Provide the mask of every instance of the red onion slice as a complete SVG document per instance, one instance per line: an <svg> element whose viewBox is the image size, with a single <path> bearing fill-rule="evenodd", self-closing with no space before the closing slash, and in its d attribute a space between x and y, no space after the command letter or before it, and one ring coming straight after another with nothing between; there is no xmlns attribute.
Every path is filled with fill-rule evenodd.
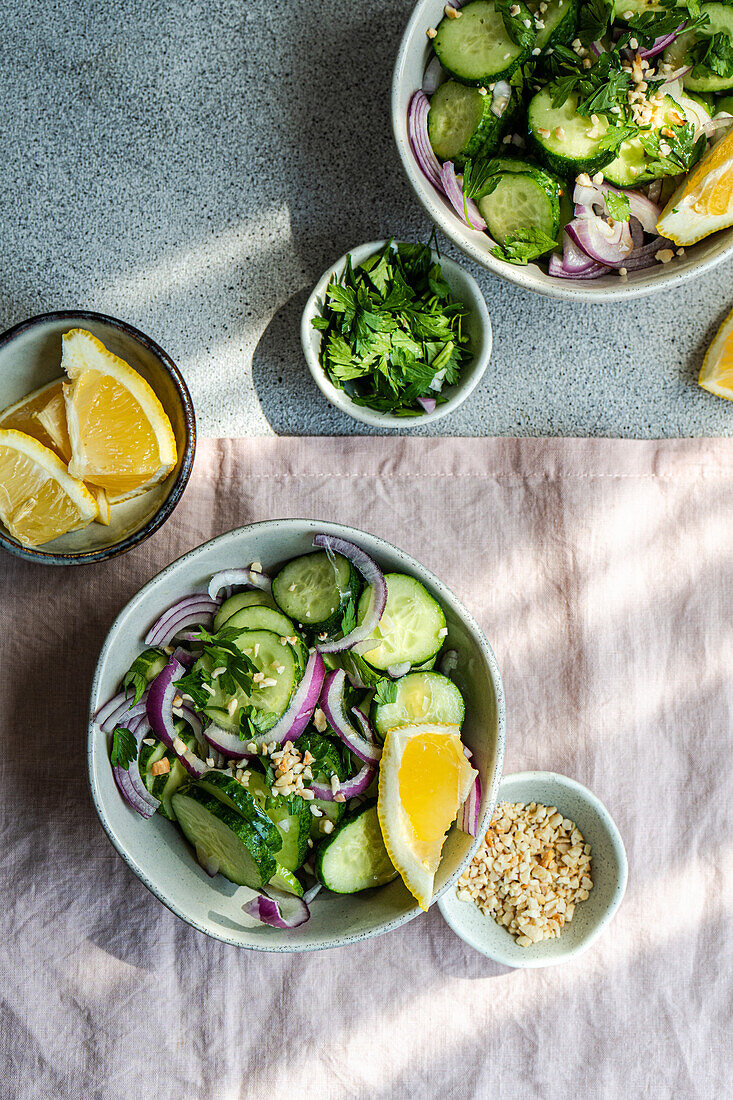
<svg viewBox="0 0 733 1100"><path fill-rule="evenodd" d="M253 741L244 741L236 734L231 733L212 723L204 729L204 738L213 749L230 759L251 759L253 755L246 751L246 746Z"/></svg>
<svg viewBox="0 0 733 1100"><path fill-rule="evenodd" d="M378 745L371 743L354 728L345 712L343 696L346 679L345 671L339 669L329 673L324 682L319 703L331 728L355 755L364 762L372 764L379 760L383 751Z"/></svg>
<svg viewBox="0 0 733 1100"><path fill-rule="evenodd" d="M103 720L99 721L102 711L107 711L112 701L99 711L96 718L103 732L111 732L117 724L127 727L134 720L138 719L146 713L147 691L135 706L130 706L130 699L122 695L114 697L122 700L116 707L108 712Z"/></svg>
<svg viewBox="0 0 733 1100"><path fill-rule="evenodd" d="M448 649L442 656L439 666L439 670L441 674L449 678L458 666L459 662L458 654L455 649Z"/></svg>
<svg viewBox="0 0 733 1100"><path fill-rule="evenodd" d="M176 695L176 682L185 672L184 666L173 656L167 665L152 682L148 691L146 707L147 715L154 733L168 748L173 749L173 744L178 735L175 728L173 712L173 700Z"/></svg>
<svg viewBox="0 0 733 1100"><path fill-rule="evenodd" d="M366 714L357 707L352 707L351 711L357 719L362 729L365 739L372 745L378 746L379 742L368 718Z"/></svg>
<svg viewBox="0 0 733 1100"><path fill-rule="evenodd" d="M628 223L616 222L612 227L599 218L590 218L567 223L566 232L577 246L593 260L608 267L618 268L625 265L625 261L633 250L633 243Z"/></svg>
<svg viewBox="0 0 733 1100"><path fill-rule="evenodd" d="M422 85L422 91L429 96L434 93L441 82L442 72L442 67L438 58L434 56L427 66L424 73Z"/></svg>
<svg viewBox="0 0 733 1100"><path fill-rule="evenodd" d="M262 735L262 743L271 741L281 743L295 740L302 734L312 717L320 696L326 673L325 665L319 652L315 651L309 655L305 671L286 711L271 729Z"/></svg>
<svg viewBox="0 0 733 1100"><path fill-rule="evenodd" d="M479 775L477 774L459 815L457 823L460 830L473 837L477 837L480 815L480 806L482 789Z"/></svg>
<svg viewBox="0 0 733 1100"><path fill-rule="evenodd" d="M341 784L338 792L333 792L329 784L313 782L309 789L313 792L315 797L323 801L335 801L335 793L343 794L346 801L353 797L364 794L371 784L377 772L377 766L372 763L365 763L355 776Z"/></svg>
<svg viewBox="0 0 733 1100"><path fill-rule="evenodd" d="M140 775L138 765L138 759L140 743L150 730L149 724L146 717L143 715L126 727L136 740L137 750L127 769L118 766L113 766L113 773L115 781L123 797L134 810L145 818L151 817L156 811L160 804L159 800L153 797L147 789Z"/></svg>
<svg viewBox="0 0 733 1100"><path fill-rule="evenodd" d="M443 193L440 175L440 164L432 149L428 136L427 121L429 109L429 102L423 91L419 90L412 95L408 110L408 135L418 166L428 180L439 192Z"/></svg>
<svg viewBox="0 0 733 1100"><path fill-rule="evenodd" d="M431 413L435 410L437 403L436 399L431 397L418 397L417 401L427 413Z"/></svg>
<svg viewBox="0 0 733 1100"><path fill-rule="evenodd" d="M230 588L250 588L257 589L267 592L271 592L272 586L271 578L264 573L248 568L239 568L221 571L213 575L208 587L208 594L211 599L217 600L223 589Z"/></svg>
<svg viewBox="0 0 733 1100"><path fill-rule="evenodd" d="M303 898L269 889L260 893L249 902L241 906L244 912L269 926L281 929L290 929L298 927L308 921L310 916L308 905Z"/></svg>
<svg viewBox="0 0 733 1100"><path fill-rule="evenodd" d="M588 217L593 214L593 206L597 205L601 207L606 215L610 216L606 200L606 194L612 193L625 196L629 202L631 216L637 218L646 233L656 233L656 225L661 213L661 208L649 198L640 192L631 190L622 190L604 182L600 184L594 184L590 187L576 184L573 197L575 203L586 208L586 212L583 216Z"/></svg>
<svg viewBox="0 0 733 1100"><path fill-rule="evenodd" d="M656 257L656 253L662 249L675 248L674 242L659 236L653 240L634 251L628 258L625 264L628 271L645 269L652 266L657 262Z"/></svg>
<svg viewBox="0 0 733 1100"><path fill-rule="evenodd" d="M473 199L466 199L466 210L464 210L464 197L462 186L457 179L453 163L449 161L445 161L440 169L440 178L443 190L450 203L462 222L470 228L481 231L487 228L486 222L481 216L477 206Z"/></svg>
<svg viewBox="0 0 733 1100"><path fill-rule="evenodd" d="M667 48L677 37L684 28L685 24L683 21L675 31L669 33L663 36L656 38L650 47L644 48L639 48L636 52L639 57L643 59L648 59L656 56Z"/></svg>
<svg viewBox="0 0 733 1100"><path fill-rule="evenodd" d="M199 623L210 626L213 620L213 616L218 608L218 603L206 595L199 593L179 600L162 614L149 630L145 638L145 644L152 646L163 646L169 644L178 632L189 626Z"/></svg>
<svg viewBox="0 0 733 1100"><path fill-rule="evenodd" d="M548 270L549 274L554 277L579 280L580 279L593 279L609 272L611 269L607 266L590 261L589 267L584 270L573 271L569 271L564 268L563 262L557 253L552 253L550 258Z"/></svg>
<svg viewBox="0 0 733 1100"><path fill-rule="evenodd" d="M387 599L387 586L382 572L374 561L361 548L346 540L332 536L319 534L314 537L314 545L327 551L347 558L360 573L371 590L371 605L362 624L357 626L343 638L319 643L316 648L320 653L334 653L349 649L358 642L365 640L372 634L383 614Z"/></svg>

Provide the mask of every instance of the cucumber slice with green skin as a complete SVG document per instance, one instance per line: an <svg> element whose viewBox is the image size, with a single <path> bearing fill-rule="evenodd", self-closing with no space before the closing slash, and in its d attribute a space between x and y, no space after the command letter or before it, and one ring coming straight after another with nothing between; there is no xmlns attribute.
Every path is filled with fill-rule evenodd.
<svg viewBox="0 0 733 1100"><path fill-rule="evenodd" d="M162 788L159 792L155 786L155 797L159 797L161 804L157 811L170 820L176 821L176 815L172 803L172 799L181 787L188 783L190 776L180 761L177 757L171 765L171 769Z"/></svg>
<svg viewBox="0 0 733 1100"><path fill-rule="evenodd" d="M277 854L282 846L281 834L270 817L263 810L259 801L244 787L236 779L221 772L211 771L194 785L217 798L226 805L238 811L255 829L260 835L264 843L272 850L273 854Z"/></svg>
<svg viewBox="0 0 733 1100"><path fill-rule="evenodd" d="M176 818L186 838L208 863L218 866L220 873L236 884L258 889L265 885L276 871L277 866L274 856L257 831L235 810L196 786L189 786L173 795L172 804Z"/></svg>
<svg viewBox="0 0 733 1100"><path fill-rule="evenodd" d="M262 774L253 772L250 777L249 790L275 825L280 835L282 845L277 854L278 863L287 870L291 872L298 870L306 860L309 852L308 843L313 816L310 811L308 802L298 796L273 796Z"/></svg>
<svg viewBox="0 0 733 1100"><path fill-rule="evenodd" d="M298 634L292 621L279 610L263 606L250 606L234 613L225 625L232 629L239 628L249 630L266 630L277 634L282 638L295 638L295 642L290 643L297 654L300 666L300 676L304 672L308 658L308 647Z"/></svg>
<svg viewBox="0 0 733 1100"><path fill-rule="evenodd" d="M274 680L275 684L270 686L254 685L250 696L239 688L234 697L222 690L218 680L214 681L214 694L204 712L213 722L229 732L236 732L240 725L239 709L229 714L229 706L233 697L241 708L250 705L261 711L267 711L274 715L270 724L273 725L286 709L299 678L300 663L297 655L289 644L282 644L280 635L267 630L244 630L233 639L235 645L252 660L258 671L264 673L265 680ZM213 661L205 652L194 667L194 671L203 666L209 674L213 671Z"/></svg>
<svg viewBox="0 0 733 1100"><path fill-rule="evenodd" d="M269 594L260 590L250 590L236 593L224 601L214 617L213 626L215 632L219 630L231 617L234 613L251 606L262 606L276 608L275 602Z"/></svg>
<svg viewBox="0 0 733 1100"><path fill-rule="evenodd" d="M343 610L351 595L356 597L361 589L358 575L348 560L340 555L330 555L323 551L317 551L294 559L287 563L273 580L272 594L279 608L293 621L316 631L330 630L339 624Z"/></svg>
<svg viewBox="0 0 733 1100"><path fill-rule="evenodd" d="M157 812L171 820L175 820L171 805L171 798L180 787L191 778L175 753L170 751L161 741L152 746L141 744L138 760L139 773L149 792L161 802ZM176 730L189 751L197 752L196 738L190 733L185 732L188 727L182 722L176 722ZM152 775L152 765L165 757L169 761L170 770L159 775Z"/></svg>
<svg viewBox="0 0 733 1100"><path fill-rule="evenodd" d="M341 782L346 779L346 771L341 755L329 739L318 734L304 733L297 741L298 750L304 754L308 750L316 758L311 767L314 781L328 784L335 773ZM317 840L323 836L322 822L329 820L336 824L341 820L346 811L346 804L314 798L310 804L321 810L321 817L312 816L310 834L312 839Z"/></svg>
<svg viewBox="0 0 733 1100"><path fill-rule="evenodd" d="M716 97L710 113L713 114L724 112L729 114L733 114L733 95L725 95Z"/></svg>
<svg viewBox="0 0 733 1100"><path fill-rule="evenodd" d="M622 188L632 188L641 186L657 178L676 173L676 169L666 173L661 164L648 156L637 136L622 143L615 158L603 170L605 181ZM655 131L668 126L679 126L679 118L686 119L684 110L671 96L665 96L663 103L664 115ZM691 133L694 127L688 122Z"/></svg>
<svg viewBox="0 0 733 1100"><path fill-rule="evenodd" d="M615 151L604 148L603 143L609 125L606 116L599 115L597 127L590 117L582 116L577 113L577 95L572 95L558 108L552 106L553 92L546 86L532 98L529 105L527 119L528 132L539 157L548 168L563 177L575 177L582 172L594 173L614 159Z"/></svg>
<svg viewBox="0 0 733 1100"><path fill-rule="evenodd" d="M408 673L397 682L397 696L393 703L375 703L372 709L372 720L377 732L383 739L390 729L407 725L426 723L442 725L461 725L465 716L465 706L460 690L446 677L436 672Z"/></svg>
<svg viewBox="0 0 733 1100"><path fill-rule="evenodd" d="M474 0L461 9L460 19L444 17L437 26L437 33L432 42L436 54L445 70L461 83L477 86L485 86L498 80L508 78L522 61L530 56L535 42L526 47L519 46L512 41L505 27L501 13L497 10L493 0ZM530 11L521 0L516 0L520 9L519 17L530 21L530 28L535 27Z"/></svg>
<svg viewBox="0 0 733 1100"><path fill-rule="evenodd" d="M431 99L428 115L428 136L434 152L441 160L450 160L460 165L468 158L478 153L487 144L496 140L501 126L501 119L491 109L493 96L453 80L449 80L438 87Z"/></svg>
<svg viewBox="0 0 733 1100"><path fill-rule="evenodd" d="M302 898L304 891L303 886L294 874L290 871L278 864L276 872L270 880L268 885L282 890Z"/></svg>
<svg viewBox="0 0 733 1100"><path fill-rule="evenodd" d="M377 815L376 802L363 804L354 814L348 815L329 837L318 846L314 862L316 875L320 882L334 893L350 894L386 884L397 876L397 872L391 862L385 847Z"/></svg>
<svg viewBox="0 0 733 1100"><path fill-rule="evenodd" d="M141 778L147 789L155 798L160 796L155 791L156 782L161 790L160 779L167 780L169 772L159 776L153 775L150 770L153 764L161 760L167 754L167 748L162 742L158 742L151 746L141 744L138 756L138 766Z"/></svg>
<svg viewBox="0 0 733 1100"><path fill-rule="evenodd" d="M709 115L713 116L718 108L716 107L715 96L711 93L703 93L687 92L686 97L701 106Z"/></svg>
<svg viewBox="0 0 733 1100"><path fill-rule="evenodd" d="M408 662L412 665L418 665L436 656L442 646L445 637L446 623L442 608L421 583L411 576L397 573L385 574L387 586L387 602L381 619L373 634L377 642L375 648L362 654L367 663L377 669L384 670L391 666ZM360 599L357 618L359 623L363 621L370 607L370 595L367 589Z"/></svg>
<svg viewBox="0 0 733 1100"><path fill-rule="evenodd" d="M663 55L665 63L669 64L673 70L690 64L688 53L693 46L719 33L724 33L733 43L733 6L726 3L706 3L701 6L701 15L707 15L709 21L707 25L699 30L686 32L682 34L668 46ZM723 77L709 70L694 76L694 69L682 77L684 89L700 93L715 93L733 89L733 76Z"/></svg>
<svg viewBox="0 0 733 1100"><path fill-rule="evenodd" d="M544 27L539 27L535 25L537 34L535 47L543 51L556 45L569 45L575 37L578 22L579 0L547 0L547 5L544 13L539 13L539 0L532 0L527 5L534 17L544 23Z"/></svg>
<svg viewBox="0 0 733 1100"><path fill-rule="evenodd" d="M560 216L559 199L559 185L540 169L532 172L506 173L501 176L498 184L490 194L478 199L479 211L486 222L489 234L502 245L508 235L522 229L538 229L555 241L558 232Z"/></svg>

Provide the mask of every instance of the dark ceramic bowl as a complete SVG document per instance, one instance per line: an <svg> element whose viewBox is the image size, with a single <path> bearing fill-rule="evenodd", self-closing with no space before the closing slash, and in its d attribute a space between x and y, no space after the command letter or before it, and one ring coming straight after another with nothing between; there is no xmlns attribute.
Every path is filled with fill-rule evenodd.
<svg viewBox="0 0 733 1100"><path fill-rule="evenodd" d="M12 405L28 394L61 376L61 335L72 328L79 327L90 331L112 352L124 360L151 385L170 419L176 440L178 458L175 468L163 482L140 496L113 506L110 526L93 523L83 530L67 534L39 547L23 547L0 522L0 546L18 556L41 564L60 565L78 565L107 560L129 550L149 537L169 518L183 495L193 465L196 435L195 416L191 397L181 374L168 354L149 337L124 321L88 311L59 311L36 316L13 327L0 336L0 410Z"/></svg>

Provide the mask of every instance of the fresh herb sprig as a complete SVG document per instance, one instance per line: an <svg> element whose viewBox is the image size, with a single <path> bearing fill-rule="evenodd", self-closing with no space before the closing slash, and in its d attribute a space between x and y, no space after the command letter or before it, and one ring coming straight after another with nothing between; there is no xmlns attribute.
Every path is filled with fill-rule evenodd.
<svg viewBox="0 0 733 1100"><path fill-rule="evenodd" d="M135 706L141 699L148 685L148 672L152 652L165 658L164 650L155 648L146 650L135 659L126 673L122 683L122 689L126 695L132 688L133 696L129 707Z"/></svg>
<svg viewBox="0 0 733 1100"><path fill-rule="evenodd" d="M137 757L138 746L134 735L126 727L116 726L113 732L110 759L113 767L119 767L126 771L129 770L129 766Z"/></svg>
<svg viewBox="0 0 733 1100"><path fill-rule="evenodd" d="M436 376L447 386L456 383L469 357L469 340L465 325L466 310L462 303L454 300L439 263L434 263L430 246L410 243L393 244L391 239L382 250L354 268L349 257L342 277L329 282L321 315L313 318L313 326L322 332L322 364L333 385L348 392L355 404L401 416L421 415L418 397L433 397L441 404L446 398L435 388Z"/></svg>

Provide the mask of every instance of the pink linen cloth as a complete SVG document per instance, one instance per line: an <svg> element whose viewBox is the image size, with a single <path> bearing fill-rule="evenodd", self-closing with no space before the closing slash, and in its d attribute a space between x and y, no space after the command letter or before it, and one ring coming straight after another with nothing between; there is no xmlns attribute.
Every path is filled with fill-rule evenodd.
<svg viewBox="0 0 733 1100"><path fill-rule="evenodd" d="M398 1098L705 1098L731 1094L731 719L733 711L733 440L664 441L356 438L294 439L202 440L190 486L172 520L142 547L110 563L77 569L35 566L3 555L0 618L0 816L1 862L0 1095L4 1098L154 1098L164 1100L318 1097ZM625 902L607 932L583 957L556 969L507 971L474 952L449 930L436 908L394 933L342 950L283 957L236 950L192 930L157 902L117 857L96 819L87 790L85 748L88 692L97 654L114 616L144 581L197 543L244 523L285 516L324 518L362 527L398 544L442 577L475 614L494 647L505 683L508 724L505 773L532 768L558 770L588 785L610 808L626 843L631 873Z"/></svg>

